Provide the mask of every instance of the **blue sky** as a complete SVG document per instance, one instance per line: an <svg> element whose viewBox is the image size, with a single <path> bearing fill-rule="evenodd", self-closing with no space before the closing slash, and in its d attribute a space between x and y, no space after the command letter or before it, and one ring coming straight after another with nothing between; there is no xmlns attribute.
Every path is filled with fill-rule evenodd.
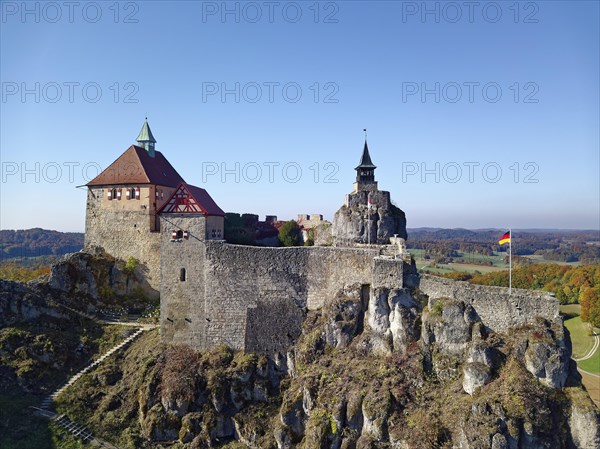
<svg viewBox="0 0 600 449"><path fill-rule="evenodd" d="M1 229L40 227L69 231L84 231L85 189L77 189L134 143L146 115L160 149L188 182L207 188L223 210L293 218L299 213L320 213L330 220L351 188L364 140L363 128L368 128L368 141L380 189L391 191L393 201L406 212L409 227L599 228L599 153L599 2L478 2L471 11L463 2L342 1L338 2L77 2L72 6L57 2L16 2L2 1L0 73L2 83L0 144L2 167L0 217Z"/></svg>

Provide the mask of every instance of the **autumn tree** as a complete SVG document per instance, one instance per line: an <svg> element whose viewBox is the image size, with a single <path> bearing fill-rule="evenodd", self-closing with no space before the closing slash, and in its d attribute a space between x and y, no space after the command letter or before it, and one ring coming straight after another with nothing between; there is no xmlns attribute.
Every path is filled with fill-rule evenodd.
<svg viewBox="0 0 600 449"><path fill-rule="evenodd" d="M581 319L596 327L600 327L600 287L590 287L583 289L580 296L581 312Z"/></svg>

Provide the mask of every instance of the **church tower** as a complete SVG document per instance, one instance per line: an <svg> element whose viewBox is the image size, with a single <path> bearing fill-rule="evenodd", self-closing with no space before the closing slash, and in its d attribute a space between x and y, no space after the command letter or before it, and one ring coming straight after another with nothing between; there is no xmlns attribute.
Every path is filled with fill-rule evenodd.
<svg viewBox="0 0 600 449"><path fill-rule="evenodd" d="M362 156L359 164L355 169L357 173L356 177L356 181L354 184L354 192L365 191L377 191L377 182L375 181L374 172L377 167L373 163L370 156L366 138L365 141Z"/></svg>

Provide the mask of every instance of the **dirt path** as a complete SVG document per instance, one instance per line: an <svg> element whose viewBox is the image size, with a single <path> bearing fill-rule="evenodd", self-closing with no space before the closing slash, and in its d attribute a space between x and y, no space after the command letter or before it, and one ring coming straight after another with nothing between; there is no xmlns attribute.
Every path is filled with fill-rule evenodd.
<svg viewBox="0 0 600 449"><path fill-rule="evenodd" d="M595 402L598 407L600 407L600 376L596 375L597 374L588 373L580 369L579 371L582 377L582 381L592 400Z"/></svg>

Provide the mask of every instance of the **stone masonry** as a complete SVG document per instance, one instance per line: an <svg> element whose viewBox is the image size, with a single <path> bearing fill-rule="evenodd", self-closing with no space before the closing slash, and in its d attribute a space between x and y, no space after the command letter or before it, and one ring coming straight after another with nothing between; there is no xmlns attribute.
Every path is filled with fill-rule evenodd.
<svg viewBox="0 0 600 449"><path fill-rule="evenodd" d="M440 298L446 298L460 300L472 306L483 323L490 329L496 332L503 332L514 326L532 322L535 317L541 317L551 321L559 318L559 304L557 299L548 292L517 289L513 288L510 295L507 287L497 287L476 285L461 281L455 281L421 273L419 290L429 296L430 301Z"/></svg>
<svg viewBox="0 0 600 449"><path fill-rule="evenodd" d="M87 201L86 218L85 249L96 246L101 247L108 253L117 258L127 260L129 256L137 258L141 262L139 268L151 288L145 293L157 298L160 287L160 232L149 232L151 225L150 220L155 218L148 214L146 209L142 209L140 202L128 201L107 201L105 193L106 189L100 188L89 188ZM141 189L144 196L155 195L145 191L149 189ZM169 188L164 188L166 192Z"/></svg>
<svg viewBox="0 0 600 449"><path fill-rule="evenodd" d="M191 218L169 218L171 222L191 231L189 238L175 243L166 231L162 232L161 242L162 264L161 327L162 337L165 342L187 344L201 351L222 344L247 351L269 353L284 352L299 335L306 311L319 309L343 287L355 283L371 286L380 283L402 285L405 262L401 259L379 257L380 249L312 247L273 248L232 245L219 241L202 242L197 236L203 232L201 226L194 228L184 221ZM181 280L181 268L186 270L186 280Z"/></svg>

